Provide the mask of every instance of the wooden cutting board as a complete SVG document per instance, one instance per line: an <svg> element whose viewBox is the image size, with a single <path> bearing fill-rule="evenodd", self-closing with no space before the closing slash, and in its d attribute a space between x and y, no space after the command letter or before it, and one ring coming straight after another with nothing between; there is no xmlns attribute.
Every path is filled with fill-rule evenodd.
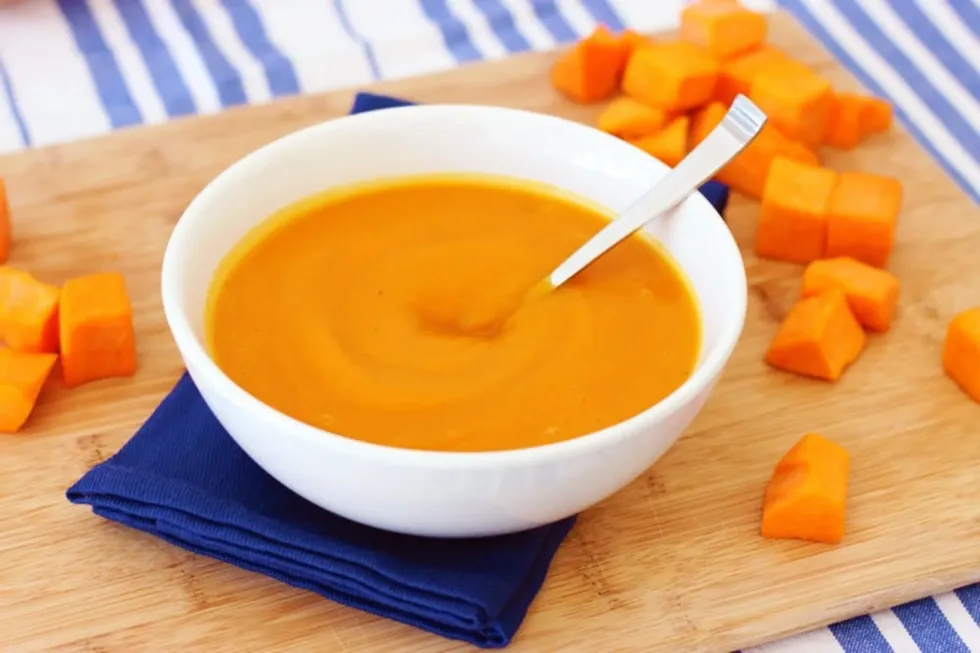
<svg viewBox="0 0 980 653"><path fill-rule="evenodd" d="M971 402L942 374L939 361L942 333L955 312L980 303L980 214L907 133L897 130L850 153L828 153L827 160L839 168L867 170L899 176L907 192L892 269L904 283L900 317L891 334L875 336L859 361L836 386L767 370L761 354L799 291L800 267L757 260L750 249L758 205L736 198L727 215L747 260L751 294L745 333L716 393L688 433L643 478L583 515L555 560L549 577L511 648L516 651L730 651L980 580L980 406ZM0 169L12 198L17 238L12 263L56 284L73 275L107 268L124 271L134 298L142 369L134 379L98 382L73 391L48 390L24 434L0 438L0 651L125 651L457 651L468 647L339 605L256 574L191 554L67 504L63 492L72 482L123 444L175 382L183 369L161 313L158 270L169 233L187 203L210 179L238 157L290 131L347 112L353 95L348 91L286 100L1 158ZM767 541L757 535L763 487L777 458L806 431L818 431L844 444L854 455L847 541L839 546ZM501 104L591 121L597 110L562 102L546 82L551 55L531 55L377 87L415 100ZM790 18L774 18L773 42L843 85L855 84Z"/></svg>

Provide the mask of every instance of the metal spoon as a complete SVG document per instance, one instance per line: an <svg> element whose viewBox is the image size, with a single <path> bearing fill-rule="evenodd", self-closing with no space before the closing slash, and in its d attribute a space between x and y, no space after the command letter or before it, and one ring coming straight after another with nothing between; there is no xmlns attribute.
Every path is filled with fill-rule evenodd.
<svg viewBox="0 0 980 653"><path fill-rule="evenodd" d="M767 121L767 116L745 96L738 95L720 124L674 168L631 206L596 234L556 268L530 291L527 299L541 296L563 284L615 245L650 221L678 205L746 147L759 133Z"/></svg>

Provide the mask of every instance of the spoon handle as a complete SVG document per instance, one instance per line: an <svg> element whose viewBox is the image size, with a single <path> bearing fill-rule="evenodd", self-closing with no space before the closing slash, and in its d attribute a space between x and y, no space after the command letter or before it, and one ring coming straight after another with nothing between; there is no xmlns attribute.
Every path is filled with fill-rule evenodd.
<svg viewBox="0 0 980 653"><path fill-rule="evenodd" d="M675 167L629 208L595 235L555 269L544 281L549 290L563 284L606 251L656 217L675 207L710 178L754 139L768 120L766 115L744 95L738 95L720 124Z"/></svg>

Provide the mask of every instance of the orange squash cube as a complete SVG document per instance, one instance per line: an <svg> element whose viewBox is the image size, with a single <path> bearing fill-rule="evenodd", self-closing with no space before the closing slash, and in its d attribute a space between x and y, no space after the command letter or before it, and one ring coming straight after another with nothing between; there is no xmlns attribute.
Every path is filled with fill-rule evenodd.
<svg viewBox="0 0 980 653"><path fill-rule="evenodd" d="M720 2L708 0L689 4L683 8L681 14L680 33L682 38L706 50L716 57L726 59L748 51L760 45L765 41L768 25L767 19L763 14L749 10L736 2Z"/></svg>
<svg viewBox="0 0 980 653"><path fill-rule="evenodd" d="M775 368L803 376L830 381L838 380L847 366L856 360L866 343L866 335L850 310L843 292L839 290L832 290L801 300L791 309L770 345L764 360Z"/></svg>
<svg viewBox="0 0 980 653"><path fill-rule="evenodd" d="M944 341L942 357L943 366L946 373L962 390L976 402L980 402L980 305L962 312L955 316L948 326Z"/></svg>
<svg viewBox="0 0 980 653"><path fill-rule="evenodd" d="M863 132L868 135L885 132L891 127L893 120L893 107L888 101L882 98L870 97L864 105L861 118Z"/></svg>
<svg viewBox="0 0 980 653"><path fill-rule="evenodd" d="M671 167L675 166L687 155L687 147L689 118L685 116L680 116L659 132L631 142L633 144Z"/></svg>
<svg viewBox="0 0 980 653"><path fill-rule="evenodd" d="M898 216L902 205L903 191L899 180L890 177L860 172L843 172L838 174L838 180L831 197L827 225L826 258L847 256L879 268L885 267L892 251Z"/></svg>
<svg viewBox="0 0 980 653"><path fill-rule="evenodd" d="M849 150L853 148L861 141L865 134L864 125L862 121L866 103L864 98L858 95L850 93L834 93L831 97L830 110L827 125L827 129L823 141L826 145L840 149Z"/></svg>
<svg viewBox="0 0 980 653"><path fill-rule="evenodd" d="M833 94L827 128L824 138L824 144L840 149L851 149L868 136L885 131L890 127L892 120L892 107L888 102L880 98L859 94L842 92Z"/></svg>
<svg viewBox="0 0 980 653"><path fill-rule="evenodd" d="M49 353L32 353L20 352L9 349L0 349L0 432L14 433L20 430L34 409L39 394L57 359L57 355Z"/></svg>
<svg viewBox="0 0 980 653"><path fill-rule="evenodd" d="M813 261L804 271L801 295L804 299L836 288L843 291L854 316L863 327L874 331L883 332L889 329L893 320L900 292L900 285L897 277L886 271L847 257Z"/></svg>
<svg viewBox="0 0 980 653"><path fill-rule="evenodd" d="M632 37L614 34L605 24L598 24L591 34L582 41L597 50L608 52L611 59L615 61L615 75L618 81L625 67L627 60L631 53Z"/></svg>
<svg viewBox="0 0 980 653"><path fill-rule="evenodd" d="M0 331L7 346L15 350L33 353L53 353L58 351L59 342L58 329L58 315L60 292L57 287L39 281L27 272L4 266L0 268Z"/></svg>
<svg viewBox="0 0 980 653"><path fill-rule="evenodd" d="M636 139L660 131L668 122L668 114L664 110L644 104L628 96L622 96L612 100L609 104L600 114L597 120L597 125L600 130L624 139Z"/></svg>
<svg viewBox="0 0 980 653"><path fill-rule="evenodd" d="M60 317L60 339L63 379L66 387L74 387L90 381L112 377L133 376L137 368L132 308L122 275L115 273L98 273L70 279L62 287Z"/></svg>
<svg viewBox="0 0 980 653"><path fill-rule="evenodd" d="M718 65L708 53L689 43L681 41L657 43L635 51L627 64L622 83L622 91L641 102L670 111L683 112L707 103L713 98L718 72Z"/></svg>
<svg viewBox="0 0 980 653"><path fill-rule="evenodd" d="M693 113L689 128L689 145L691 149L700 144L717 125L721 123L729 108L719 102L715 101L710 103Z"/></svg>
<svg viewBox="0 0 980 653"><path fill-rule="evenodd" d="M591 103L607 99L613 95L618 87L629 51L628 46L605 27L601 25L588 36L560 55L551 68L550 75L552 85L567 98L580 103Z"/></svg>
<svg viewBox="0 0 980 653"><path fill-rule="evenodd" d="M825 256L828 210L837 175L833 170L798 162L784 157L776 157L771 164L764 188L755 241L755 253L761 257L797 263L808 263Z"/></svg>
<svg viewBox="0 0 980 653"><path fill-rule="evenodd" d="M842 541L845 529L850 456L846 449L815 432L802 437L777 464L765 492L761 530L763 537L778 539L795 539L832 544Z"/></svg>
<svg viewBox="0 0 980 653"><path fill-rule="evenodd" d="M749 96L768 116L772 124L788 136L810 146L819 145L825 136L830 115L833 88L829 82L799 62L788 59L765 67L754 77Z"/></svg>

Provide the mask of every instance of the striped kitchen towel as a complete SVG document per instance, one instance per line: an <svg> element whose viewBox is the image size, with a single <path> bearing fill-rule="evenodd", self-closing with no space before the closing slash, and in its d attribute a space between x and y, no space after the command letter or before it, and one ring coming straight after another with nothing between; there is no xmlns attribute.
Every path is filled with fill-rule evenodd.
<svg viewBox="0 0 980 653"><path fill-rule="evenodd" d="M169 0L21 0L0 10L0 152L84 137L139 124L150 124L189 114L210 113L238 104L264 102L281 95L318 91L423 73L527 50L545 50L578 38L597 22L649 31L672 28L684 0ZM980 75L975 62L980 60L980 9L975 0L785 0L781 1L874 91L895 101L904 124L974 198L980 200ZM746 4L768 10L772 0L749 0Z"/></svg>
<svg viewBox="0 0 980 653"><path fill-rule="evenodd" d="M434 71L529 50L547 50L586 35L599 21L612 27L656 31L674 28L683 0L20 0L0 8L0 153L101 134L114 129L162 122L180 116L213 113L234 105L266 102L280 96L351 86ZM975 200L980 200L980 0L779 0L874 92L892 100L904 125ZM798 653L959 652L980 651L980 586L973 586L756 648L751 653ZM773 0L743 0L749 7L771 9Z"/></svg>
<svg viewBox="0 0 980 653"><path fill-rule="evenodd" d="M113 129L159 122L187 114L210 113L238 104L264 102L283 95L324 90L423 73L527 50L545 50L578 38L599 22L651 32L675 26L682 0L21 0L0 9L0 152L94 135ZM902 122L976 200L980 198L980 7L975 0L781 0L785 5L874 91L895 101ZM746 5L769 9L772 0L747 0Z"/></svg>

